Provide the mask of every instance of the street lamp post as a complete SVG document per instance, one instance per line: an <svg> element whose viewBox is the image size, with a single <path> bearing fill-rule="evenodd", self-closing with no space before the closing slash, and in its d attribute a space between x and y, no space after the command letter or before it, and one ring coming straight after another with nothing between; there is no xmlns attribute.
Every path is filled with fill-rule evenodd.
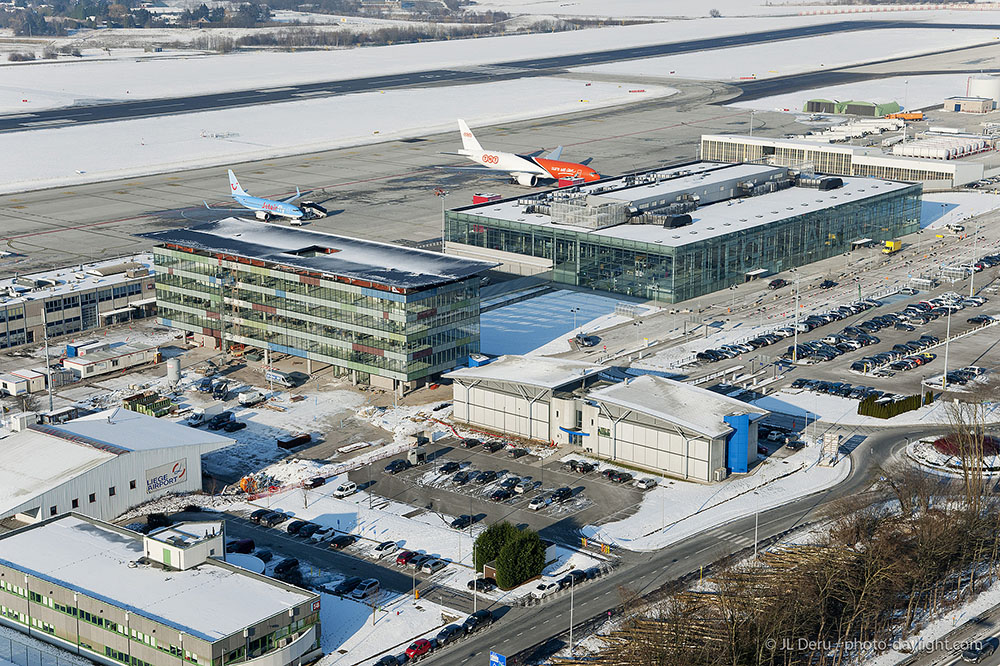
<svg viewBox="0 0 1000 666"><path fill-rule="evenodd" d="M795 285L794 318L794 325L793 323L794 330L792 360L793 364L797 362L797 349L798 327L799 303L799 282L796 278Z"/></svg>
<svg viewBox="0 0 1000 666"><path fill-rule="evenodd" d="M950 340L950 324L952 312L950 306L948 310L946 336L944 362L944 368L942 376L942 391L947 387L948 356Z"/></svg>
<svg viewBox="0 0 1000 666"><path fill-rule="evenodd" d="M575 578L572 578L571 583L571 599L570 610L569 633L569 644L570 654L572 655L574 650L573 635L573 616L574 596Z"/></svg>
<svg viewBox="0 0 1000 666"><path fill-rule="evenodd" d="M580 308L579 307L575 307L570 310L570 311L573 315L573 327L574 331L576 330L577 326L577 314L580 310Z"/></svg>
<svg viewBox="0 0 1000 666"><path fill-rule="evenodd" d="M976 269L975 270L976 262L976 249L978 238L978 225L974 235L972 254L970 261L971 270L970 283L970 290L969 295L970 297L974 296L974 285Z"/></svg>
<svg viewBox="0 0 1000 666"><path fill-rule="evenodd" d="M759 516L759 496L756 490L754 491L755 499L755 517L754 540L754 560L756 561L758 554L758 538Z"/></svg>
<svg viewBox="0 0 1000 666"><path fill-rule="evenodd" d="M632 322L633 326L635 327L636 337L636 343L637 349L639 345L639 341L641 320Z"/></svg>

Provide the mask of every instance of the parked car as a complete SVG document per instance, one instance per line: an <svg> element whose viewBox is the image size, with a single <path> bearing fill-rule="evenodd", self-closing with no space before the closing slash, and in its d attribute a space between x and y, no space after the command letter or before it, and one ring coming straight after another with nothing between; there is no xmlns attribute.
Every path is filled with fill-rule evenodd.
<svg viewBox="0 0 1000 666"><path fill-rule="evenodd" d="M489 592L496 588L496 583L494 579L486 577L488 578L476 578L478 579L468 581L467 586L469 590L474 590L480 592Z"/></svg>
<svg viewBox="0 0 1000 666"><path fill-rule="evenodd" d="M491 625L494 620L493 613L488 610L479 610L469 616L462 624L467 634L474 631Z"/></svg>
<svg viewBox="0 0 1000 666"><path fill-rule="evenodd" d="M515 448L510 450L509 450L507 454L509 458L516 459L524 456L528 453L526 449L522 448Z"/></svg>
<svg viewBox="0 0 1000 666"><path fill-rule="evenodd" d="M411 660L424 655L430 652L432 648L430 641L424 638L420 638L413 642L405 651L406 657Z"/></svg>
<svg viewBox="0 0 1000 666"><path fill-rule="evenodd" d="M254 550L255 544L252 539L241 539L229 542L226 546L225 549L227 553L234 553L249 554Z"/></svg>
<svg viewBox="0 0 1000 666"><path fill-rule="evenodd" d="M829 279L822 281L819 285L820 288L825 289L836 287L838 283L832 280Z"/></svg>
<svg viewBox="0 0 1000 666"><path fill-rule="evenodd" d="M377 557L381 558L394 553L398 546L396 541L384 541L373 548L373 552L377 554Z"/></svg>
<svg viewBox="0 0 1000 666"><path fill-rule="evenodd" d="M355 543L358 539L358 537L353 535L340 535L331 540L328 546L329 549L338 550L342 550Z"/></svg>
<svg viewBox="0 0 1000 666"><path fill-rule="evenodd" d="M474 438L466 438L462 440L461 445L464 448L473 448L481 445L482 444L481 440Z"/></svg>
<svg viewBox="0 0 1000 666"><path fill-rule="evenodd" d="M781 288L790 284L787 280L778 278L771 281L768 285L768 289L775 290Z"/></svg>
<svg viewBox="0 0 1000 666"><path fill-rule="evenodd" d="M305 486L309 488L316 488L325 485L326 479L323 477L314 477L305 482Z"/></svg>
<svg viewBox="0 0 1000 666"><path fill-rule="evenodd" d="M339 498L347 497L357 492L358 487L356 483L351 481L346 481L338 486L332 493L334 497Z"/></svg>
<svg viewBox="0 0 1000 666"><path fill-rule="evenodd" d="M352 598L360 600L367 599L377 595L380 589L380 584L378 580L374 578L369 578L361 581L350 594Z"/></svg>
<svg viewBox="0 0 1000 666"><path fill-rule="evenodd" d="M559 502L563 502L573 497L572 489L568 487L561 487L552 492L552 496L553 500Z"/></svg>
<svg viewBox="0 0 1000 666"><path fill-rule="evenodd" d="M400 566L407 565L411 559L412 559L417 555L414 551L404 550L396 555L396 564Z"/></svg>
<svg viewBox="0 0 1000 666"><path fill-rule="evenodd" d="M485 485L491 482L496 480L498 477L497 472L489 470L485 470L480 472L475 478L475 482L480 485Z"/></svg>
<svg viewBox="0 0 1000 666"><path fill-rule="evenodd" d="M301 528L307 524L307 521L295 520L288 523L286 527L286 532L289 534L297 534Z"/></svg>
<svg viewBox="0 0 1000 666"><path fill-rule="evenodd" d="M463 529L473 524L474 520L471 515L464 514L455 518L450 524L451 527L457 529Z"/></svg>
<svg viewBox="0 0 1000 666"><path fill-rule="evenodd" d="M434 556L425 554L418 554L408 561L407 566L416 570L421 570L424 564L436 558Z"/></svg>
<svg viewBox="0 0 1000 666"><path fill-rule="evenodd" d="M384 469L385 472L389 474L396 474L403 471L407 469L410 465L406 460L398 459L389 463Z"/></svg>
<svg viewBox="0 0 1000 666"><path fill-rule="evenodd" d="M275 527L288 519L288 515L280 512L270 512L260 520L261 524L271 527Z"/></svg>
<svg viewBox="0 0 1000 666"><path fill-rule="evenodd" d="M279 562L274 568L274 573L279 575L288 573L294 569L297 569L299 565L299 561L295 558L287 558Z"/></svg>
<svg viewBox="0 0 1000 666"><path fill-rule="evenodd" d="M448 461L443 464L440 469L440 473L445 474L450 474L459 470L460 468L460 464L454 461Z"/></svg>
<svg viewBox="0 0 1000 666"><path fill-rule="evenodd" d="M351 593L362 581L361 577L353 576L352 577L348 577L333 588L332 593L338 596L344 596Z"/></svg>
<svg viewBox="0 0 1000 666"><path fill-rule="evenodd" d="M256 523L260 523L263 517L272 512L270 509L262 508L256 510L251 513L249 517L250 521Z"/></svg>
<svg viewBox="0 0 1000 666"><path fill-rule="evenodd" d="M542 581L531 591L531 595L533 598L540 599L551 594L552 593L561 589L557 582L549 581Z"/></svg>
<svg viewBox="0 0 1000 666"><path fill-rule="evenodd" d="M551 498L547 496L543 496L539 495L531 500L528 505L528 509L535 511L539 510L551 504Z"/></svg>
<svg viewBox="0 0 1000 666"><path fill-rule="evenodd" d="M576 335L574 339L579 346L588 348L596 346L600 342L600 338L598 336L581 334Z"/></svg>
<svg viewBox="0 0 1000 666"><path fill-rule="evenodd" d="M437 635L436 639L438 646L442 646L460 637L464 634L464 630L460 625L454 624L450 624L441 629Z"/></svg>
<svg viewBox="0 0 1000 666"><path fill-rule="evenodd" d="M508 489L504 488L499 488L493 492L490 496L490 500L496 502L502 502L510 499L513 495L512 491Z"/></svg>
<svg viewBox="0 0 1000 666"><path fill-rule="evenodd" d="M533 487L534 483L530 477L525 477L521 479L515 484L513 489L515 493L519 494L523 494L528 491Z"/></svg>
<svg viewBox="0 0 1000 666"><path fill-rule="evenodd" d="M304 538L309 538L319 530L320 526L316 524L312 523L307 523L299 529L297 533L298 536Z"/></svg>
<svg viewBox="0 0 1000 666"><path fill-rule="evenodd" d="M424 563L420 569L422 573L429 574L433 574L445 568L449 564L446 560L435 558Z"/></svg>
<svg viewBox="0 0 1000 666"><path fill-rule="evenodd" d="M994 639L977 641L970 644L962 653L962 660L968 663L979 663L984 659L994 654L997 646Z"/></svg>
<svg viewBox="0 0 1000 666"><path fill-rule="evenodd" d="M452 483L458 485L462 485L470 481L471 477L471 472L459 471L454 475L452 479Z"/></svg>
<svg viewBox="0 0 1000 666"><path fill-rule="evenodd" d="M270 561L273 557L272 551L265 549L261 549L254 552L254 556L261 560L262 562L266 563Z"/></svg>
<svg viewBox="0 0 1000 666"><path fill-rule="evenodd" d="M491 453L494 453L506 447L503 442L497 441L489 441L483 444L484 449Z"/></svg>

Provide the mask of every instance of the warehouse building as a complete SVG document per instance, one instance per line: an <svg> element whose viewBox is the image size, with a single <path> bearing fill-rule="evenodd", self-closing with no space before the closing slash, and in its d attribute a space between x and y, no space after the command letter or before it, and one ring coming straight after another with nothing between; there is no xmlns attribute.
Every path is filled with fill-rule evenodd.
<svg viewBox="0 0 1000 666"><path fill-rule="evenodd" d="M331 364L361 383L403 391L418 386L432 376L454 367L479 350L479 276L496 262L466 260L429 251L234 218L188 228L142 234L159 244L154 251L160 322L211 340L217 346L242 345L304 358L310 373L312 360Z"/></svg>
<svg viewBox="0 0 1000 666"><path fill-rule="evenodd" d="M880 118L890 114L901 112L902 108L896 101L879 103L868 101L851 100L847 101L840 101L818 98L808 100L803 107L803 111L809 113L837 114L854 115L866 117Z"/></svg>
<svg viewBox="0 0 1000 666"><path fill-rule="evenodd" d="M619 382L607 366L547 357L505 356L485 365L457 370L445 375L453 381L453 416L457 420L510 436L576 446L592 456L645 469L651 472L707 482L722 480L730 473L746 473L757 455L757 424L768 412L742 402L686 383L649 375Z"/></svg>
<svg viewBox="0 0 1000 666"><path fill-rule="evenodd" d="M956 187L980 180L985 176L985 165L981 162L965 160L961 161L889 155L877 147L857 146L844 143L831 143L801 139L789 139L739 135L703 135L701 139L701 157L705 160L728 163L749 163L785 166L798 169L811 168L819 174L873 178L909 182L923 182L925 187L946 188Z"/></svg>
<svg viewBox="0 0 1000 666"><path fill-rule="evenodd" d="M446 213L446 252L466 257L502 261L501 270L524 275L550 273L554 281L668 303L676 303L772 273L828 258L849 250L858 239L890 239L919 230L921 186L871 179L801 178L787 167L700 162L624 176L523 197L458 208Z"/></svg>
<svg viewBox="0 0 1000 666"><path fill-rule="evenodd" d="M224 562L224 522L181 523L145 536L83 515L70 513L0 536L0 623L106 666L226 666L233 663L251 666L299 666L320 656L319 595Z"/></svg>
<svg viewBox="0 0 1000 666"><path fill-rule="evenodd" d="M0 519L14 517L23 522L33 522L72 511L104 520L114 519L131 508L167 494L193 492L202 490L201 455L234 444L232 439L120 408L116 408L59 424L39 424L33 414L15 415L12 431L3 438L4 463L0 468Z"/></svg>
<svg viewBox="0 0 1000 666"><path fill-rule="evenodd" d="M0 280L0 349L43 341L46 332L52 337L97 329L114 324L147 317L155 313L155 297L151 255L128 256L90 264L78 265L52 271L15 276Z"/></svg>
<svg viewBox="0 0 1000 666"><path fill-rule="evenodd" d="M994 107L994 102L991 98L979 97L949 97L944 100L943 111L984 114L991 112Z"/></svg>

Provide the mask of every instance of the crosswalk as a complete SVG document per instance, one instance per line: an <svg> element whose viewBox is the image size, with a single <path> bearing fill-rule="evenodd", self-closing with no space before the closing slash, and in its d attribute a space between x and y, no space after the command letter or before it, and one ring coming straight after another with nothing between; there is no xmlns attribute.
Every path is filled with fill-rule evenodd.
<svg viewBox="0 0 1000 666"><path fill-rule="evenodd" d="M718 527L701 534L715 540L723 541L729 543L733 543L741 547L745 547L753 544L752 534L738 534L730 531L722 527Z"/></svg>

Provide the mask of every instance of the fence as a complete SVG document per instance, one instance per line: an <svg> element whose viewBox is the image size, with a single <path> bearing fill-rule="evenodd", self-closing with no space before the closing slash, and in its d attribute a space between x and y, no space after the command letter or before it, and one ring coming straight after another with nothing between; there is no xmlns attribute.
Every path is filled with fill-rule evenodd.
<svg viewBox="0 0 1000 666"><path fill-rule="evenodd" d="M79 666L80 659L59 658L60 657L13 639L0 637L0 659L6 660L20 666Z"/></svg>

